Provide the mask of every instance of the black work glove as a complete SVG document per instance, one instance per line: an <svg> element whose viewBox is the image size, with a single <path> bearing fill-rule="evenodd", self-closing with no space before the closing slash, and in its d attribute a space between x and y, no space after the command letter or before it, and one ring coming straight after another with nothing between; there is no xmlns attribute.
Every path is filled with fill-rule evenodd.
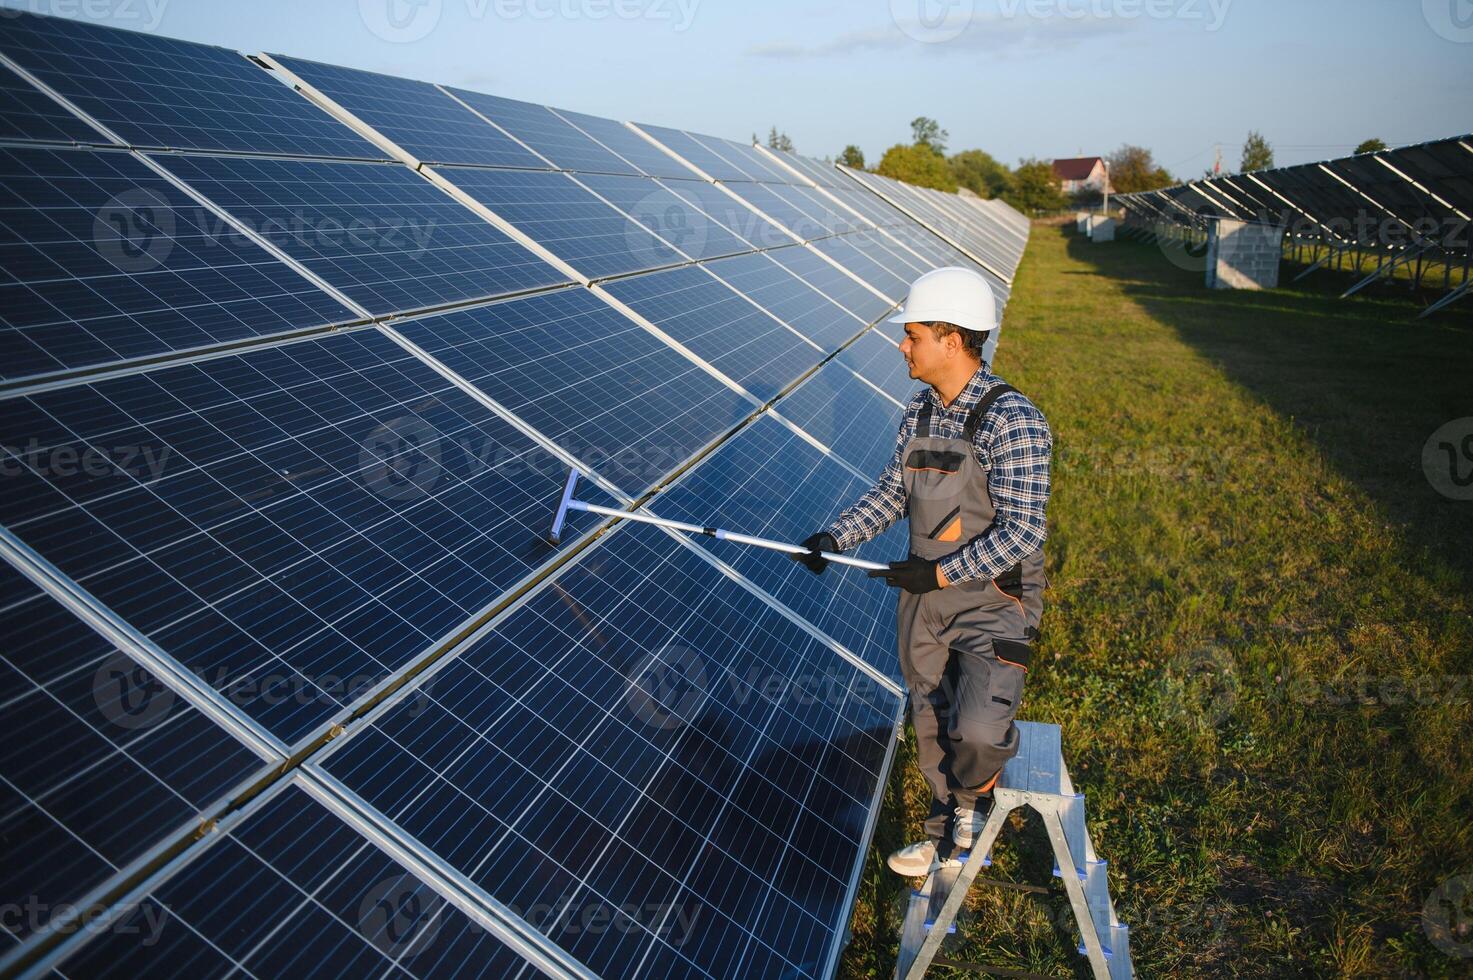
<svg viewBox="0 0 1473 980"><path fill-rule="evenodd" d="M910 593L921 595L941 588L937 579L937 562L912 556L903 561L891 562L887 570L872 570L867 573L870 578L884 578L888 585L901 588Z"/></svg>
<svg viewBox="0 0 1473 980"><path fill-rule="evenodd" d="M824 573L830 562L817 553L823 550L832 553L838 553L839 549L836 541L833 536L826 532L818 532L801 542L802 546L809 550L805 553L797 553L790 555L794 560L801 563L815 574Z"/></svg>

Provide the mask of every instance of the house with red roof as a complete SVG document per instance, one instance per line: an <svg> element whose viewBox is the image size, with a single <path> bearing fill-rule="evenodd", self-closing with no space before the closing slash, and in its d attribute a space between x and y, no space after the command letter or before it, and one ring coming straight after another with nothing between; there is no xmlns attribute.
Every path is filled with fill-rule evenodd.
<svg viewBox="0 0 1473 980"><path fill-rule="evenodd" d="M1053 172L1060 181L1064 194L1072 194L1087 189L1103 193L1107 179L1107 171L1105 163L1101 156L1055 159L1052 164Z"/></svg>

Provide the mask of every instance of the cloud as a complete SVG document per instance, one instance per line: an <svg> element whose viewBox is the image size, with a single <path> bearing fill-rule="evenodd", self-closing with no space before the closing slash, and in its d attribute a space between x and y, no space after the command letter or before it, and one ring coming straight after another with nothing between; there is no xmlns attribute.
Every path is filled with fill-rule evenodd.
<svg viewBox="0 0 1473 980"><path fill-rule="evenodd" d="M880 53L919 49L936 54L987 52L997 54L1043 50L1055 51L1097 38L1118 35L1138 25L1137 21L1120 18L1034 18L975 15L957 37L940 43L924 43L916 38L919 31L907 31L897 23L878 28L847 32L827 41L811 44L783 41L767 42L748 47L746 55L776 59L790 59L843 56L861 53Z"/></svg>

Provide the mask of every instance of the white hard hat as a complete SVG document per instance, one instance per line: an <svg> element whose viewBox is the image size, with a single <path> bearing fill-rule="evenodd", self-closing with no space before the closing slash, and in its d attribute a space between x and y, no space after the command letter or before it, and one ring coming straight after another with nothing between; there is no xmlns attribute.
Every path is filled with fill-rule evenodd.
<svg viewBox="0 0 1473 980"><path fill-rule="evenodd" d="M988 332L997 328L996 307L991 286L983 276L973 270L960 267L942 267L923 274L912 283L902 308L888 322L898 323L943 321L973 332Z"/></svg>

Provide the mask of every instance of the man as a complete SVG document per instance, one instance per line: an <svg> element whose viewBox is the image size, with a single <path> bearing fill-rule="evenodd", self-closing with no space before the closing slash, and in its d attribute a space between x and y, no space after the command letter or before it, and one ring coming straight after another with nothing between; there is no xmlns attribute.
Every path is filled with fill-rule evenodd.
<svg viewBox="0 0 1473 980"><path fill-rule="evenodd" d="M934 792L924 840L897 851L887 859L892 870L907 876L925 875L973 844L991 807L991 790L1005 762L1019 751L1019 733L1014 721L1042 609L1045 509L1050 490L1051 432L1037 407L989 371L982 354L997 324L993 296L988 282L974 271L950 266L931 271L913 282L902 311L889 320L905 324L901 351L913 378L929 385L911 397L900 428L895 454L875 485L826 529L802 542L809 552L793 556L818 574L829 564L819 553L849 550L879 534L908 513L911 556L870 574L898 588L899 663L911 697L919 765Z"/></svg>

